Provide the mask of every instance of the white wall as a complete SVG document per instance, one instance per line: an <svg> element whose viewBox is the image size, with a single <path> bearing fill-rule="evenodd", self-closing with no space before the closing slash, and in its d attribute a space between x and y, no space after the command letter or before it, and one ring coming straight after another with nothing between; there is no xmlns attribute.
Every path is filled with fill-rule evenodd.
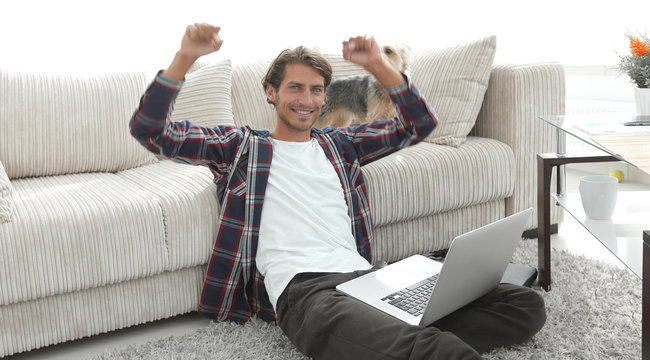
<svg viewBox="0 0 650 360"><path fill-rule="evenodd" d="M627 51L626 30L649 32L647 17L650 12L650 0L617 1L581 0L516 1L450 0L445 1L387 0L358 1L348 0L301 1L191 0L128 0L97 1L61 0L0 0L0 67L7 68L69 73L142 69L159 69L167 66L177 48L186 25L193 22L208 22L223 26L222 36L225 41L222 51L213 57L228 57L237 60L273 57L284 48L301 44L320 48L324 52L340 52L340 42L350 36L365 33L375 35L381 43L407 43L415 49L445 47L493 34L499 38L496 63L554 61L567 65L614 65L617 61L615 53Z"/></svg>

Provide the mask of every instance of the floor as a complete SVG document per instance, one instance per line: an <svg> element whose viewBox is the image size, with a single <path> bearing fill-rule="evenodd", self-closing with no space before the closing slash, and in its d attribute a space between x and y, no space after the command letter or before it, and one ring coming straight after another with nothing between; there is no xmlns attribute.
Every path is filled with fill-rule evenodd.
<svg viewBox="0 0 650 360"><path fill-rule="evenodd" d="M113 349L125 347L132 344L139 344L165 337L193 332L196 329L205 326L210 322L194 313L185 315L92 337L68 343L53 346L9 357L16 360L30 359L31 360L50 359L54 360L63 359L68 360L83 359L94 354L100 353L106 349ZM570 252L605 261L617 266L623 266L618 260L601 245L575 220L569 215L565 215L565 219L559 228L558 234L552 236L552 247L559 249L565 249ZM567 168L567 192L577 192L577 184L580 176L594 173L607 174L610 168ZM633 179L622 182L621 187L647 186L647 184L639 184Z"/></svg>

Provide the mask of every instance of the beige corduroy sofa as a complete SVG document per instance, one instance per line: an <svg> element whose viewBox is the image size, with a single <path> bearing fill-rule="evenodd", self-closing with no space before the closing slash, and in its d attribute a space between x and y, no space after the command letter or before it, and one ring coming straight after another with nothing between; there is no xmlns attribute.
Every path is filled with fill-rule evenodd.
<svg viewBox="0 0 650 360"><path fill-rule="evenodd" d="M210 170L160 159L146 151L129 134L127 123L154 73L118 73L79 77L0 71L0 357L189 312L196 310L205 270L215 237L219 212L215 186ZM393 261L410 255L445 248L454 236L535 204L535 153L554 149L554 133L542 125L537 116L564 112L564 74L559 64L492 65L497 41L490 37L452 48L415 52L410 65L412 80L436 110L441 124L426 141L364 167L375 229L374 260ZM272 129L275 121L274 111L266 104L260 81L270 61L234 64L226 59L194 66L178 99L172 119L188 119L204 125L233 124ZM360 69L335 56L330 56L337 77L358 73ZM537 227L534 215L527 228Z"/></svg>

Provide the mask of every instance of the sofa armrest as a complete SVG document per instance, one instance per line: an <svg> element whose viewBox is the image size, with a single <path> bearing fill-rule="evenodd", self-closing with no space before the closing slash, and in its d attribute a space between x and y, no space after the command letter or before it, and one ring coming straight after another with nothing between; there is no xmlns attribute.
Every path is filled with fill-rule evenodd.
<svg viewBox="0 0 650 360"><path fill-rule="evenodd" d="M557 144L557 132L538 118L545 115L560 115L565 113L565 77L562 65L555 63L542 63L525 65L499 65L493 67L484 101L475 126L471 134L475 136L494 138L509 145L514 152L516 164L515 188L512 196L506 200L506 216L531 207L535 210L529 221L525 229L537 229L537 177L536 154L555 151ZM556 207L552 207L551 222L556 224L562 221L562 212Z"/></svg>
<svg viewBox="0 0 650 360"><path fill-rule="evenodd" d="M13 191L11 183L7 175L3 165L0 160L0 224L11 221L13 212L13 202L12 193Z"/></svg>

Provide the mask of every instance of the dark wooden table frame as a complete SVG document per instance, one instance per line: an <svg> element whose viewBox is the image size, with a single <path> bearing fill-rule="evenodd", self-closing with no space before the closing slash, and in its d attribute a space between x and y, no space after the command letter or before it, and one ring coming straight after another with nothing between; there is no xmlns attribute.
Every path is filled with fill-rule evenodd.
<svg viewBox="0 0 650 360"><path fill-rule="evenodd" d="M553 168L558 168L567 164L597 162L619 161L621 160L613 156L567 156L555 153L538 154L537 158L538 180L537 186L538 214L538 270L539 276L538 281L540 286L547 291L551 291L551 247L550 243L551 231L550 219L551 197L551 192L550 188ZM650 231L643 231L643 258L642 281L642 359L650 360L650 235ZM559 182L564 180L558 176L558 188L564 188Z"/></svg>

